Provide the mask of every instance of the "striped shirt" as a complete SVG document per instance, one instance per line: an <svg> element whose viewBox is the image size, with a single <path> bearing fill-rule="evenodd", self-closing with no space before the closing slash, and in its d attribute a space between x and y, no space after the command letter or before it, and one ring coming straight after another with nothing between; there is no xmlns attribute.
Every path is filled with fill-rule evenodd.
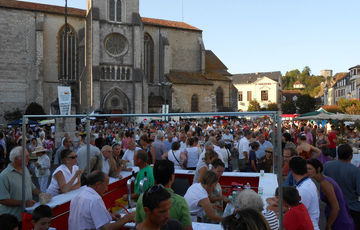
<svg viewBox="0 0 360 230"><path fill-rule="evenodd" d="M279 228L279 222L276 215L273 211L268 211L263 214L270 227L271 230L278 230Z"/></svg>

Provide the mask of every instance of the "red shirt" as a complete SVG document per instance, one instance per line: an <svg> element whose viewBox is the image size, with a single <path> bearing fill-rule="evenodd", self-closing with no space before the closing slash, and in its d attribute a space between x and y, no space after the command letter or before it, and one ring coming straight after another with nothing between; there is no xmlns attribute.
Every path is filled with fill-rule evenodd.
<svg viewBox="0 0 360 230"><path fill-rule="evenodd" d="M285 230L314 230L314 228L307 209L304 205L300 203L300 204L294 207L290 208L286 214L284 215L284 219L283 221Z"/></svg>
<svg viewBox="0 0 360 230"><path fill-rule="evenodd" d="M328 147L331 149L337 148L336 147L336 143L334 141L337 137L335 133L332 131L328 134L328 139L330 143L329 143Z"/></svg>

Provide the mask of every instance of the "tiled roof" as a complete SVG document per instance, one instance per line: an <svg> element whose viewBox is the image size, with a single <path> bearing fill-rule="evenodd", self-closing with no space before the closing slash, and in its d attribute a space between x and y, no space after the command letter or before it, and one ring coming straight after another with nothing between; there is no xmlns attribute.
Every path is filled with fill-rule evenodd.
<svg viewBox="0 0 360 230"><path fill-rule="evenodd" d="M220 81L231 81L231 79L230 79L222 74L217 72L206 72L205 74L205 78L209 80Z"/></svg>
<svg viewBox="0 0 360 230"><path fill-rule="evenodd" d="M299 81L296 81L294 84L294 85L297 84L303 84Z"/></svg>
<svg viewBox="0 0 360 230"><path fill-rule="evenodd" d="M61 14L65 14L65 7L56 6L43 4L27 2L18 1L14 0L0 0L0 7L16 9L25 10L35 11L48 13ZM81 17L85 17L86 15L86 11L84 10L72 8L68 8L68 15L73 16Z"/></svg>
<svg viewBox="0 0 360 230"><path fill-rule="evenodd" d="M336 73L333 78L337 81L338 81L344 78L348 73L346 72L339 72L341 73Z"/></svg>
<svg viewBox="0 0 360 230"><path fill-rule="evenodd" d="M210 81L206 79L204 75L200 73L188 72L170 72L167 76L170 82L171 82L174 84L178 84L197 85L212 85L214 84Z"/></svg>
<svg viewBox="0 0 360 230"><path fill-rule="evenodd" d="M142 17L142 20L145 25L153 25L163 27L179 29L190 30L197 31L201 32L202 30L183 22L172 21L160 19L156 19L152 18Z"/></svg>
<svg viewBox="0 0 360 230"><path fill-rule="evenodd" d="M249 84L254 82L258 79L260 78L267 77L277 82L281 79L282 76L280 71L277 71L273 72L266 72L254 73L238 74L232 75L233 83L234 84Z"/></svg>
<svg viewBox="0 0 360 230"><path fill-rule="evenodd" d="M285 94L301 94L301 91L299 90L282 90L282 93Z"/></svg>
<svg viewBox="0 0 360 230"><path fill-rule="evenodd" d="M356 68L360 68L360 65L356 65L356 66L349 68L349 70Z"/></svg>

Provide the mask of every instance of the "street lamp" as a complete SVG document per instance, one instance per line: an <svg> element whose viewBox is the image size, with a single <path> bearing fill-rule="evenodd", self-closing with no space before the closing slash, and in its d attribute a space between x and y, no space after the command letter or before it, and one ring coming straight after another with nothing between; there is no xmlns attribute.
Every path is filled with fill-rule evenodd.
<svg viewBox="0 0 360 230"><path fill-rule="evenodd" d="M299 109L296 102L297 102L298 98L296 95L294 96L292 97L294 98L292 98L295 103L296 110L296 114L300 113L298 111Z"/></svg>

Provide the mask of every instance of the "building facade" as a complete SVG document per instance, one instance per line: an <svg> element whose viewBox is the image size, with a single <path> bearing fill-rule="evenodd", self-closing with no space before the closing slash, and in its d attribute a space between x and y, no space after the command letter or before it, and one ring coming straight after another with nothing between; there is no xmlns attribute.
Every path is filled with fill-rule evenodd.
<svg viewBox="0 0 360 230"><path fill-rule="evenodd" d="M275 72L254 73L242 74L236 74L232 76L233 83L238 91L238 110L247 111L250 101L255 100L259 103L261 107L267 107L268 104L273 103L280 104L281 99L280 97L281 93L280 92L282 83L281 82L281 71Z"/></svg>
<svg viewBox="0 0 360 230"><path fill-rule="evenodd" d="M216 70L206 69L206 60L210 60L202 40L202 31L186 23L139 17L139 0L87 0L87 10L68 8L68 27L64 22L64 8L55 6L9 0L0 0L0 22L2 32L0 36L0 83L0 108L3 112L25 107L32 102L40 104L48 114L57 104L57 86L62 85L70 86L72 93L72 113L83 113L98 111L105 113L136 113L159 112L162 104L168 104L175 110L182 107L184 111L191 111L191 97L186 97L187 108L177 97L179 91L183 93L191 87L184 87L176 77L180 72L195 78L192 88L204 88L204 91L199 91L199 104L211 102L208 107L199 106L198 112L217 111L224 107L236 106L230 98L233 93L226 66L221 66ZM223 96L223 100L216 101L217 90Z"/></svg>

